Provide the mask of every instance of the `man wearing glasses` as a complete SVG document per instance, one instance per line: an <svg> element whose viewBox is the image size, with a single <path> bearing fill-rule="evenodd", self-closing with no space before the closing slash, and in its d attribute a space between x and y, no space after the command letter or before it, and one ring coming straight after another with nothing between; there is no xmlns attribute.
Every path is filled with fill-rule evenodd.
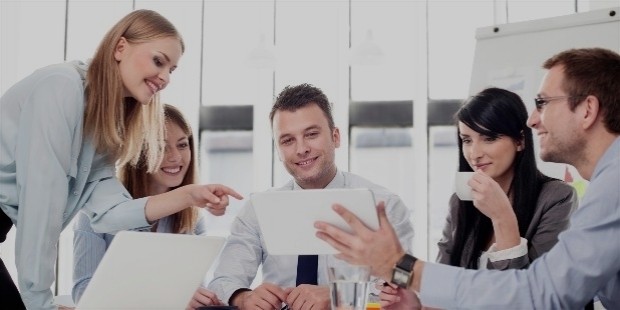
<svg viewBox="0 0 620 310"><path fill-rule="evenodd" d="M356 232L352 235L322 222L317 222L318 236L339 250L347 261L372 266L373 274L418 293L422 305L445 308L482 309L580 309L596 296L607 309L620 309L620 54L599 48L565 50L547 60L543 66L547 71L535 102L537 106L528 119L528 125L537 131L540 141L540 157L545 161L572 164L590 184L577 211L572 215L570 228L560 234L558 243L548 252L533 262L528 269L503 271L467 270L461 268L424 262L404 252L385 218L385 209L379 205L380 228L376 231L368 230L352 213L336 205L336 210ZM408 307L413 307L418 300L414 298Z"/></svg>

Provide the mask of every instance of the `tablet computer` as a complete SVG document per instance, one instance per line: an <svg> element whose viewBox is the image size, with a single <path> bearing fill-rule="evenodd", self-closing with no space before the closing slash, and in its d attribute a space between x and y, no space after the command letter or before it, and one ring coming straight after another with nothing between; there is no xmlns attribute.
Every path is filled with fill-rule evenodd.
<svg viewBox="0 0 620 310"><path fill-rule="evenodd" d="M184 309L203 280L206 273L219 254L226 238L218 237L163 233L122 231L117 234L103 257L77 306L78 310L85 309Z"/></svg>
<svg viewBox="0 0 620 310"><path fill-rule="evenodd" d="M370 189L329 189L278 191L270 191L251 194L251 201L254 208L267 250L272 255L300 255L323 254L334 254L338 252L327 243L315 236L317 231L314 227L314 222L320 220L334 225L346 231L351 231L349 225L331 208L335 202L344 206L359 217L364 224L372 229L379 229L379 224L374 197Z"/></svg>

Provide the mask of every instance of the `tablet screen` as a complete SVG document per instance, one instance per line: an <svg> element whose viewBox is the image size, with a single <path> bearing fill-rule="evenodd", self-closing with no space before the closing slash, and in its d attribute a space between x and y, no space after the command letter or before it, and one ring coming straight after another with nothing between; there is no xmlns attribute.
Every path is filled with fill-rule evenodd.
<svg viewBox="0 0 620 310"><path fill-rule="evenodd" d="M339 203L354 213L369 227L376 230L379 226L374 197L370 189L326 189L283 191L270 191L251 194L251 199L268 252L272 255L300 255L323 254L334 254L338 252L327 243L315 236L314 222L320 220L334 225L346 231L351 231L348 225L332 208L333 203Z"/></svg>

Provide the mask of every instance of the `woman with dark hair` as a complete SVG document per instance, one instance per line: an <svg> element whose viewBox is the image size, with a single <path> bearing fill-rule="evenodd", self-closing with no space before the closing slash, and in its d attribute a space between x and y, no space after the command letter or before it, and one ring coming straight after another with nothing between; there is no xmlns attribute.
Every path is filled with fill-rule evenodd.
<svg viewBox="0 0 620 310"><path fill-rule="evenodd" d="M526 125L528 116L526 108L519 96L507 90L496 88L488 88L467 100L454 116L458 127L459 171L473 171L475 175L467 182L472 189L473 201L462 201L454 193L449 201L450 209L443 232L443 236L438 244L439 250L437 262L472 269L522 269L555 245L559 233L568 227L570 215L578 203L576 192L571 186L562 181L545 176L537 169L531 128ZM402 298L409 299L414 296L402 296L411 293L396 290L391 286L386 286L381 294L382 305L389 306ZM483 213L480 209L493 211ZM484 205L493 207L479 208Z"/></svg>
<svg viewBox="0 0 620 310"><path fill-rule="evenodd" d="M525 106L519 96L509 91L497 88L489 88L469 99L457 113L459 141L459 171L476 171L469 183L472 188L474 201L460 201L454 194L450 201L450 212L439 248L438 262L474 269L484 268L493 269L520 269L529 266L530 262L549 250L557 241L557 235L568 227L570 214L578 205L576 192L569 184L544 175L537 169L531 129L526 124L528 115ZM480 204L494 205L492 214L483 214L478 208Z"/></svg>

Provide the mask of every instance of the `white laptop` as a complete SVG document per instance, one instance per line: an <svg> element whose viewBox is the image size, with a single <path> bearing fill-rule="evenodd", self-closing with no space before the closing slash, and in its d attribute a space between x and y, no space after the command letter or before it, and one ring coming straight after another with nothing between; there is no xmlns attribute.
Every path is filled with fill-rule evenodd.
<svg viewBox="0 0 620 310"><path fill-rule="evenodd" d="M318 220L327 222L347 231L351 231L349 226L332 208L333 203L339 203L357 215L371 229L378 229L379 224L374 197L370 189L326 189L282 191L270 191L251 194L251 198L267 250L270 255L297 255L320 254L334 254L338 252L326 242L316 237L316 230L313 223Z"/></svg>
<svg viewBox="0 0 620 310"><path fill-rule="evenodd" d="M122 231L117 234L105 254L78 304L77 309L184 309L203 280L206 273L218 255L225 241L224 237L214 237L161 233Z"/></svg>

